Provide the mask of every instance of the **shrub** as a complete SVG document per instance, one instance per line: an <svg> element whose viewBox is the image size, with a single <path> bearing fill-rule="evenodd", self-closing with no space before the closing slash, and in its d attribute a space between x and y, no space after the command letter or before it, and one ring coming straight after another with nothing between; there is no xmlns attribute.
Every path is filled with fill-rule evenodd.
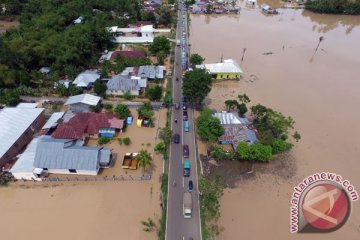
<svg viewBox="0 0 360 240"><path fill-rule="evenodd" d="M128 137L124 137L126 138L123 138L122 142L126 145L130 145L131 143L131 139Z"/></svg>
<svg viewBox="0 0 360 240"><path fill-rule="evenodd" d="M110 138L104 137L100 137L98 140L98 144L101 145L102 145L106 144L110 142Z"/></svg>

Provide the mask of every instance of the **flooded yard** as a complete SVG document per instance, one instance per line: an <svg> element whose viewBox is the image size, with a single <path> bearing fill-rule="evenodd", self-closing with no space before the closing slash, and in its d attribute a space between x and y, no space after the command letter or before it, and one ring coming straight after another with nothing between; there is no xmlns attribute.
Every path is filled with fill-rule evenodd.
<svg viewBox="0 0 360 240"><path fill-rule="evenodd" d="M214 82L212 90L205 102L211 108L218 111L225 109L224 100L235 99L239 93L246 93L252 100L251 104L261 103L294 118L296 122L295 127L302 135L301 141L295 145L288 158L291 164L274 164L278 168L283 168L280 174L272 171L273 164L268 168L261 166L255 173L255 177L239 181L236 188L226 190L221 200L221 212L220 225L224 228L219 239L234 239L238 236L248 239L291 239L295 236L289 233L289 214L291 194L295 185L305 177L316 172L323 171L337 172L350 181L360 191L360 177L358 170L360 150L358 142L360 111L358 104L360 100L360 84L359 80L360 52L359 44L360 34L360 18L356 16L321 15L302 10L279 9L280 15L264 15L258 8L253 9L243 8L239 15L225 16L191 15L190 40L192 53L198 53L206 59L205 63L220 62L221 58L226 59L232 58L238 61L244 72L240 81L232 81ZM360 232L360 205L355 201L349 221L336 232L326 235L301 235L301 239L356 239ZM315 52L320 37L324 38Z"/></svg>

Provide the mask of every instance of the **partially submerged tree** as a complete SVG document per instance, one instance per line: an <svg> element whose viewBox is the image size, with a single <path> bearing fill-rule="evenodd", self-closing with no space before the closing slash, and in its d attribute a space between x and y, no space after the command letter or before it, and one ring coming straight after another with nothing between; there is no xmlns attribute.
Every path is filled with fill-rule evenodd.
<svg viewBox="0 0 360 240"><path fill-rule="evenodd" d="M131 113L128 107L128 106L121 104L119 104L115 107L114 112L120 119L127 119L129 117Z"/></svg>
<svg viewBox="0 0 360 240"><path fill-rule="evenodd" d="M203 63L205 59L203 57L196 53L192 54L191 53L190 60L190 64L194 67L195 65L199 65Z"/></svg>

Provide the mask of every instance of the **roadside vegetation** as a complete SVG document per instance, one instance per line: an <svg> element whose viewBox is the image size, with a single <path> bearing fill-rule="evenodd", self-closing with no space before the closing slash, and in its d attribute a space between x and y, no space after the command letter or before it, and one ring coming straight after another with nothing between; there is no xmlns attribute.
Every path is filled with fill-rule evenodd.
<svg viewBox="0 0 360 240"><path fill-rule="evenodd" d="M209 239L215 239L219 234L221 230L217 224L217 222L220 216L220 204L219 200L223 193L224 186L222 184L220 176L217 176L213 179L200 177L199 180L200 202L200 208L202 228L202 239L206 240Z"/></svg>
<svg viewBox="0 0 360 240"><path fill-rule="evenodd" d="M224 134L224 129L221 125L219 119L212 116L212 112L210 109L206 108L200 112L200 116L196 119L196 122L197 132L201 140L203 140L211 142L216 142L218 138L219 137Z"/></svg>
<svg viewBox="0 0 360 240"><path fill-rule="evenodd" d="M210 74L208 73L203 69L194 69L194 70L186 72L183 79L183 84L182 88L183 90L183 94L188 97L189 102L195 105L196 106L201 106L203 101L208 94L211 90L212 78Z"/></svg>
<svg viewBox="0 0 360 240"><path fill-rule="evenodd" d="M196 53L195 54L191 54L190 58L189 62L190 60L190 64L193 68L197 65L203 64L202 63L206 60L203 57Z"/></svg>
<svg viewBox="0 0 360 240"><path fill-rule="evenodd" d="M167 205L168 187L168 174L166 173L164 173L161 178L161 190L162 208L162 214L160 222L160 226L158 232L158 234L159 240L165 240L166 224Z"/></svg>
<svg viewBox="0 0 360 240"><path fill-rule="evenodd" d="M358 15L360 14L360 0L309 0L305 2L305 8L311 11L319 13L339 14Z"/></svg>

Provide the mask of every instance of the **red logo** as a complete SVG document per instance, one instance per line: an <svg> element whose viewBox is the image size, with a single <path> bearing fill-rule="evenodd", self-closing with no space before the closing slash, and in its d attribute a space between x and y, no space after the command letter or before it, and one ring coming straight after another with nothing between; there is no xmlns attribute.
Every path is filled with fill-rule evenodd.
<svg viewBox="0 0 360 240"><path fill-rule="evenodd" d="M302 200L301 207L304 222L303 223L304 228L305 232L331 232L336 230L342 226L346 221L350 213L350 202L349 198L344 189L333 184L329 182L330 183L319 183L309 187L309 189L305 194Z"/></svg>

